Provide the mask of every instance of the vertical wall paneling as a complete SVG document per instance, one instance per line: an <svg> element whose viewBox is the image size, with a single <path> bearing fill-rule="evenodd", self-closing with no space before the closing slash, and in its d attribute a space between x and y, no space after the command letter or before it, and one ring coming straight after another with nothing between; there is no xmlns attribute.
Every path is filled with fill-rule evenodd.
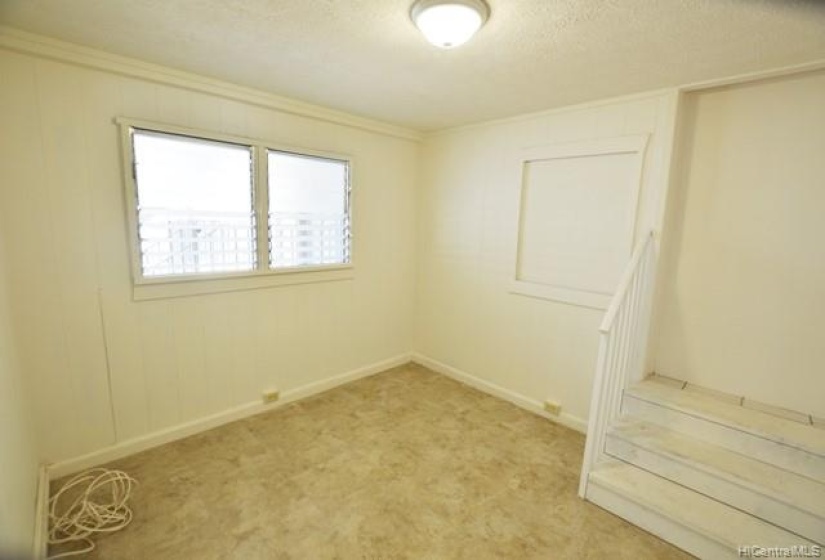
<svg viewBox="0 0 825 560"><path fill-rule="evenodd" d="M176 341L169 305L164 302L144 302L139 305L139 337L143 359L143 376L146 380L147 392L146 404L149 430L155 431L177 424L179 420L179 395L177 362L175 352Z"/></svg>
<svg viewBox="0 0 825 560"><path fill-rule="evenodd" d="M595 365L601 311L510 294L518 211L518 176L508 162L517 161L520 152L542 146L606 139L631 135L649 135L636 214L636 237L650 228L660 229L662 217L658 202L665 194L667 182L663 146L671 141L665 133L673 94L655 94L566 109L444 132L428 138L423 147L421 188L418 194L417 299L415 332L416 352L539 404L548 398L562 403L570 423L581 426L588 413L590 391Z"/></svg>
<svg viewBox="0 0 825 560"><path fill-rule="evenodd" d="M415 210L414 199L418 147L413 141L284 113L187 89L0 50L0 68L4 81L0 119L3 124L3 164L0 169L0 226L8 237L9 288L20 345L20 363L38 391L34 414L44 458L59 462L260 401L261 391L274 387L286 392L409 353L412 346L413 263ZM118 130L112 119L123 116L265 139L279 144L349 154L355 163L354 212L357 237L354 279L148 301L133 301Z"/></svg>
<svg viewBox="0 0 825 560"><path fill-rule="evenodd" d="M55 65L19 56L9 56L2 59L7 72L7 102L3 106L4 138L8 141L3 167L3 224L10 239L8 256L13 309L20 342L20 363L38 391L35 407L39 439L49 452L42 455L48 459L73 451L83 452L111 443L113 436L107 394L105 356L100 350L102 337L96 291L94 253L71 245L76 241L83 245L88 240L90 216L89 195L85 188L86 168L82 154L84 143L83 132L76 119L63 113L68 102L56 93L46 91L53 85ZM80 85L75 80L72 92L76 94ZM72 430L70 426L82 426L83 430ZM77 223L69 216L77 214Z"/></svg>
<svg viewBox="0 0 825 560"><path fill-rule="evenodd" d="M53 290L58 290L65 350L62 373L71 379L71 395L76 422L84 426L77 443L83 450L91 450L114 442L114 434L109 403L108 377L98 301L97 265L94 243L95 236L90 187L90 157L84 132L85 126L83 110L73 105L84 98L83 76L77 77L65 66L47 61L37 61L36 66L40 112L48 197L47 210L52 236L53 256L56 275L52 278Z"/></svg>
<svg viewBox="0 0 825 560"><path fill-rule="evenodd" d="M205 416L211 409L207 379L204 324L201 300L194 298L182 298L173 302L172 317L172 329L175 334L176 369L179 383L179 399L180 413L183 418L197 418Z"/></svg>

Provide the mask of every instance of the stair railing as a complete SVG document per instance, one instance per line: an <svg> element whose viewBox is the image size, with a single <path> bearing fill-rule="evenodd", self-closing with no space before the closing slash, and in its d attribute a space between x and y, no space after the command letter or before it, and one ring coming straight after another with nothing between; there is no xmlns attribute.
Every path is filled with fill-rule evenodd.
<svg viewBox="0 0 825 560"><path fill-rule="evenodd" d="M606 432L612 421L619 416L623 390L643 378L655 285L656 249L653 231L638 242L600 326L600 342L596 373L593 386L587 436L579 489L579 495L584 499L590 470L598 463L604 452Z"/></svg>

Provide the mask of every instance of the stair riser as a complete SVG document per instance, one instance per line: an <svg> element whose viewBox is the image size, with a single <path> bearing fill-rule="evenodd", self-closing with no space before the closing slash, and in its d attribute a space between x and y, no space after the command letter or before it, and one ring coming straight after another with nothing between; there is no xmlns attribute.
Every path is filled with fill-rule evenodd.
<svg viewBox="0 0 825 560"><path fill-rule="evenodd" d="M631 395L625 395L623 402L623 412L646 421L667 427L667 428L757 459L797 474L825 483L825 458L773 441L723 425L636 398Z"/></svg>
<svg viewBox="0 0 825 560"><path fill-rule="evenodd" d="M591 502L630 522L701 559L716 560L739 559L740 557L736 550L731 549L711 539L705 537L665 516L646 508L592 479L588 485L586 499Z"/></svg>
<svg viewBox="0 0 825 560"><path fill-rule="evenodd" d="M607 454L701 493L729 505L817 542L825 542L825 520L797 508L792 505L697 468L688 463L643 448L626 439L609 434L606 441L606 450Z"/></svg>

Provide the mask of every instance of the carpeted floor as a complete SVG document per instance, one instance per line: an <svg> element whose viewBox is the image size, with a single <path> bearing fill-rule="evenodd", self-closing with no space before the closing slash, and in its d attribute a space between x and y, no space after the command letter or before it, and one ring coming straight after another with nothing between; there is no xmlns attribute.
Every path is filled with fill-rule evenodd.
<svg viewBox="0 0 825 560"><path fill-rule="evenodd" d="M219 559L346 559L369 560L412 559L610 559L690 558L679 550L591 504L581 501L576 494L584 436L418 366L409 364L291 405L124 459L108 466L124 469L140 481L132 501L136 519L126 530L98 539L98 548L89 558L112 560Z"/></svg>

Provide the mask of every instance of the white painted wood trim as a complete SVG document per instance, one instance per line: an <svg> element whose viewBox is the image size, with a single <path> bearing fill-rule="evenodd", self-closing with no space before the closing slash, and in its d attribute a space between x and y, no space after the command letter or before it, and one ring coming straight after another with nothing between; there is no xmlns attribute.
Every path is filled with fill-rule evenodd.
<svg viewBox="0 0 825 560"><path fill-rule="evenodd" d="M524 149L521 155L521 163L526 162L598 156L602 155L644 153L650 135L643 135L633 135L550 144L535 146Z"/></svg>
<svg viewBox="0 0 825 560"><path fill-rule="evenodd" d="M125 220L127 228L127 239L129 243L129 257L131 277L133 281L133 286L136 285L136 280L141 277L140 244L138 233L137 209L138 205L135 164L135 159L133 147L132 127L125 123L116 121L120 140L121 164L124 183L124 208L126 213Z"/></svg>
<svg viewBox="0 0 825 560"><path fill-rule="evenodd" d="M620 415L624 390L642 373L648 334L655 277L649 267L655 267L654 233L652 231L638 243L617 290L599 328L599 349L595 376L593 380L587 438L580 477L579 494L583 499L586 495L591 471L604 457L605 434L611 422ZM616 323L617 314L623 319Z"/></svg>
<svg viewBox="0 0 825 560"><path fill-rule="evenodd" d="M134 301L161 299L264 288L278 286L352 279L354 275L353 243L350 239L349 262L337 264L273 269L269 267L269 254L267 154L269 150L311 156L346 162L348 171L347 211L352 224L351 188L354 163L352 156L336 152L288 145L272 141L126 117L118 117L113 120L119 127L124 185L127 232L130 248L130 259ZM133 137L134 130L157 132L248 146L253 167L253 210L257 219L258 263L254 269L248 271L154 277L142 276L140 241L138 231L138 204Z"/></svg>
<svg viewBox="0 0 825 560"><path fill-rule="evenodd" d="M513 280L510 284L509 292L513 294L549 300L577 306L595 309L606 310L610 304L613 295L566 288L519 280Z"/></svg>
<svg viewBox="0 0 825 560"><path fill-rule="evenodd" d="M600 333L596 367L596 376L592 384L588 424L588 430L583 457L578 490L579 497L585 500L591 469L600 462L604 454L604 436L607 424L609 420L607 407L602 406L604 379L602 373L607 369L608 349L608 336L604 333Z"/></svg>
<svg viewBox="0 0 825 560"><path fill-rule="evenodd" d="M354 115L320 106L219 80L125 57L5 26L0 25L0 48L93 69L204 93L286 113L418 142L430 137L457 132L515 123L551 115L573 112L658 97L676 92L690 92L818 70L825 68L825 59L806 63L648 91L558 107L498 119L494 119L431 131L423 131Z"/></svg>
<svg viewBox="0 0 825 560"><path fill-rule="evenodd" d="M654 233L654 249L657 257L655 265L654 278L666 278L668 262L666 256L662 254L663 238L668 208L678 188L680 164L681 138L683 134L684 93L675 89L669 96L667 113L663 117L666 123L664 136L667 140L662 158L664 186L655 218L655 222L651 229ZM664 306L665 289L664 282L655 281L653 287L653 294L646 352L644 358L644 373L655 371L656 351L660 334L659 326Z"/></svg>
<svg viewBox="0 0 825 560"><path fill-rule="evenodd" d="M653 242L654 232L652 231L638 243L636 250L634 250L631 260L627 265L613 297L599 327L599 333L609 333L612 327L619 309L625 301L626 293L630 288L631 283L638 272L638 267L641 260L646 254L647 245Z"/></svg>
<svg viewBox="0 0 825 560"><path fill-rule="evenodd" d="M305 385L282 393L278 402L266 404L259 400L251 402L191 421L118 443L114 445L74 458L51 464L48 468L48 479L53 480L177 440L238 420L261 413L271 411L287 404L384 371L411 362L412 353L406 353L347 372Z"/></svg>
<svg viewBox="0 0 825 560"><path fill-rule="evenodd" d="M32 557L35 560L45 560L47 555L48 545L48 523L49 506L48 504L50 495L49 486L50 482L48 468L46 465L40 465L38 469L38 476L34 526Z"/></svg>
<svg viewBox="0 0 825 560"><path fill-rule="evenodd" d="M507 401L523 409L565 426L583 434L587 434L587 423L579 417L563 412L558 416L551 415L544 410L542 402L525 396L490 382L417 352L413 352L412 361L464 384L496 397Z"/></svg>
<svg viewBox="0 0 825 560"><path fill-rule="evenodd" d="M451 127L425 133L424 138L429 138L459 132L476 130L527 121L553 115L584 111L611 105L621 104L681 93L715 88L813 71L825 69L825 59L796 65L775 68L757 72L736 75L723 78L685 84L638 93L617 96L590 101L506 117Z"/></svg>
<svg viewBox="0 0 825 560"><path fill-rule="evenodd" d="M211 415L129 440L74 458L48 465L48 479L53 480L125 457L238 420L275 409L287 404L384 371L413 361L455 380L512 403L521 408L582 433L587 431L586 421L564 412L558 417L545 413L541 402L524 396L432 359L422 354L413 352L404 354L349 372L284 392L276 403L267 404L257 401L248 403Z"/></svg>
<svg viewBox="0 0 825 560"><path fill-rule="evenodd" d="M143 119L120 116L113 119L114 123L123 127L129 127L147 131L173 134L223 142L260 147L269 150L343 161L352 164L353 156L349 154L307 146L286 144L282 141L265 138L236 135L205 129Z"/></svg>
<svg viewBox="0 0 825 560"><path fill-rule="evenodd" d="M679 86L679 91L684 92L692 92L711 89L769 79L782 77L790 75L810 72L825 69L825 60L816 60L810 62L760 71L734 75L727 77L690 83Z"/></svg>
<svg viewBox="0 0 825 560"><path fill-rule="evenodd" d="M253 211L256 222L255 234L257 266L257 271L261 270L261 263L267 263L266 269L269 269L270 254L269 253L271 241L269 227L269 204L268 149L260 145L254 145L252 149L253 183Z"/></svg>
<svg viewBox="0 0 825 560"><path fill-rule="evenodd" d="M425 139L453 133L470 131L533 120L555 115L584 111L612 105L616 105L657 98L678 91L678 87L669 87L643 92L606 98L553 108L496 119L492 119L479 122L451 127L425 133Z"/></svg>
<svg viewBox="0 0 825 560"><path fill-rule="evenodd" d="M518 278L519 255L522 236L522 215L524 211L524 175L525 165L530 162L590 157L618 154L636 154L635 185L631 194L631 206L634 210L628 229L626 250L628 259L632 256L638 213L639 200L644 176L645 157L650 134L641 134L534 146L522 150L514 167L518 169L517 190L518 203L515 230L512 236L514 243L511 258L511 268L513 276L509 288L510 293L549 300L572 305L597 309L608 309L614 294L592 292L569 287L525 281Z"/></svg>
<svg viewBox="0 0 825 560"><path fill-rule="evenodd" d="M358 116L289 98L211 78L121 56L5 26L0 26L0 48L84 67L208 94L290 114L408 140L419 141L423 140L423 133L417 130Z"/></svg>
<svg viewBox="0 0 825 560"><path fill-rule="evenodd" d="M356 277L353 264L324 267L310 267L292 270L263 271L235 274L230 273L218 277L170 279L166 281L155 283L133 284L133 301L143 301L204 295L211 294L271 288L292 285L352 280Z"/></svg>

